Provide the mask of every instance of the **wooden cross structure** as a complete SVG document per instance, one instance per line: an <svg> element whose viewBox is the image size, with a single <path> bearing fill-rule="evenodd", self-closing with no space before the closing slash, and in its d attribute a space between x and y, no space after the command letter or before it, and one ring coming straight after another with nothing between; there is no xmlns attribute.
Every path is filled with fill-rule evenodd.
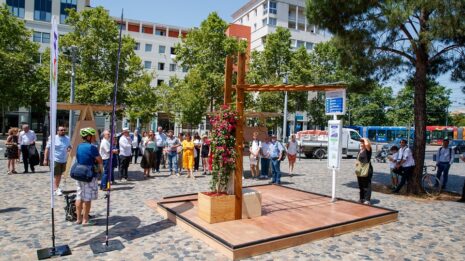
<svg viewBox="0 0 465 261"><path fill-rule="evenodd" d="M236 130L236 150L237 154L234 178L235 206L235 219L242 219L242 182L244 138L244 123L245 121L244 112L245 92L277 92L288 91L292 92L309 91L329 91L347 88L345 84L321 84L303 85L281 84L277 85L267 84L246 84L245 80L246 76L246 54L241 52L238 56L237 75L237 84L233 86L232 82L233 78L233 57L229 56L226 58L225 67L224 96L224 104L230 105L232 103L231 99L233 90L236 92L236 107L238 118Z"/></svg>

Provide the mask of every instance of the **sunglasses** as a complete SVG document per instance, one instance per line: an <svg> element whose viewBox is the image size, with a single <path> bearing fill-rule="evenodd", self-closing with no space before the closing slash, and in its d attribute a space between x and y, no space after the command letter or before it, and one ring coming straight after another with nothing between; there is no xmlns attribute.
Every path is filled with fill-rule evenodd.
<svg viewBox="0 0 465 261"><path fill-rule="evenodd" d="M65 131L65 129L60 129L57 131Z"/></svg>

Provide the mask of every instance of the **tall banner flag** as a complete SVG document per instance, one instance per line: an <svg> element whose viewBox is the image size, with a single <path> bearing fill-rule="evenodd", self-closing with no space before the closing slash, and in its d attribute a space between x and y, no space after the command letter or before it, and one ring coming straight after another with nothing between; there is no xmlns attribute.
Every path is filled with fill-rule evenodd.
<svg viewBox="0 0 465 261"><path fill-rule="evenodd" d="M57 97L58 79L58 57L59 53L58 44L58 36L57 17L53 15L52 20L51 34L52 36L50 49L51 54L50 69L50 114L49 120L50 124L50 159L50 163L51 195L51 207L54 208L54 194L53 196L54 189L53 185L54 171L54 167L55 163L54 161L56 128Z"/></svg>
<svg viewBox="0 0 465 261"><path fill-rule="evenodd" d="M71 251L68 245L55 246L55 234L54 211L54 169L55 163L54 159L55 151L56 122L57 102L58 72L58 56L59 52L58 37L58 24L56 16L52 16L51 23L51 36L52 36L50 48L50 101L49 99L50 109L49 119L50 125L50 136L49 140L50 144L49 154L50 178L50 187L52 230L52 247L37 250L38 259L40 260L49 258L55 256L62 256L71 255Z"/></svg>

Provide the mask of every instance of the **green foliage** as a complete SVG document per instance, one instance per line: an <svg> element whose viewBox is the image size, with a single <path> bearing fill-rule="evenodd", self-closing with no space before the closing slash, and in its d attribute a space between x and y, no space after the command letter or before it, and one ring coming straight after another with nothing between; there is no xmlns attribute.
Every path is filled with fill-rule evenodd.
<svg viewBox="0 0 465 261"><path fill-rule="evenodd" d="M65 50L71 46L77 46L79 61L76 67L76 101L83 103L107 104L112 102L118 49L119 30L117 24L103 7L97 7L78 12L71 10L67 19L67 23L75 29L73 31L63 36L60 40L61 49ZM132 106L128 99L131 92L137 92L138 90L130 90L130 86L134 86L138 89L142 82L148 83L143 79L139 79L145 77L143 71L140 58L136 56L134 51L135 41L128 36L123 36L119 69L118 95L117 98L118 104L125 104ZM69 62L63 63L62 68L69 71L71 70ZM130 85L133 81L136 85ZM137 106L143 106L141 103Z"/></svg>
<svg viewBox="0 0 465 261"><path fill-rule="evenodd" d="M235 54L240 50L245 51L244 44L239 42L234 38L227 37L225 33L228 25L225 21L220 18L216 12L212 12L201 24L200 27L194 29L189 32L183 42L176 46L176 60L185 68L189 69L188 78L185 83L179 83L184 95L189 96L186 100L176 99L180 103L176 106L182 108L183 114L184 121L194 124L199 124L201 119L199 113L204 114L207 109L206 102L210 102L210 109L213 110L213 106L222 104L224 75L224 62L227 55ZM184 115L185 112L191 115Z"/></svg>
<svg viewBox="0 0 465 261"><path fill-rule="evenodd" d="M447 121L446 117L448 117L448 112L447 108L451 105L450 98L451 90L447 89L435 82L429 80L426 94L427 108L427 114L428 116L426 125L445 125ZM414 91L413 82L409 81L407 85L402 89L398 93L392 104L392 109L388 114L389 121L392 125L399 126L409 126L413 124L414 120L413 110L412 109L414 101Z"/></svg>
<svg viewBox="0 0 465 261"><path fill-rule="evenodd" d="M0 8L0 99L1 104L7 106L27 106L37 99L44 101L48 94L48 83L44 86L40 86L36 84L37 80L36 75L39 58L38 45L30 40L31 34L26 28L24 22L11 15L6 5L1 5ZM42 101L38 107L46 107ZM45 95L43 90L45 87Z"/></svg>
<svg viewBox="0 0 465 261"><path fill-rule="evenodd" d="M364 93L350 93L348 96L348 101L347 124L351 125L374 126L385 126L389 124L386 112L390 109L393 99L393 90L389 87L383 87L376 85L371 91Z"/></svg>
<svg viewBox="0 0 465 261"><path fill-rule="evenodd" d="M127 84L127 92L126 102L128 105L126 112L130 120L135 122L138 117L140 121L143 124L150 122L158 108L157 105L157 96L155 92L155 88L151 87L150 83L153 77L151 74L146 74L138 78L134 81Z"/></svg>
<svg viewBox="0 0 465 261"><path fill-rule="evenodd" d="M451 117L451 124L449 125L458 126L465 126L465 114L456 114Z"/></svg>

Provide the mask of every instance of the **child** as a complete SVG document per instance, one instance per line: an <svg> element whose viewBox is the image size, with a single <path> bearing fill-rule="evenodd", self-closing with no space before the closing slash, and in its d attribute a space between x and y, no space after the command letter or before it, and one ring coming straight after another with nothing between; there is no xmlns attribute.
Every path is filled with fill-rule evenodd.
<svg viewBox="0 0 465 261"><path fill-rule="evenodd" d="M388 156L390 171L391 176L391 180L392 184L391 183L391 188L394 189L397 187L398 183L398 174L395 173L394 170L396 167L396 166L398 155L399 148L395 145L390 148L391 155Z"/></svg>

